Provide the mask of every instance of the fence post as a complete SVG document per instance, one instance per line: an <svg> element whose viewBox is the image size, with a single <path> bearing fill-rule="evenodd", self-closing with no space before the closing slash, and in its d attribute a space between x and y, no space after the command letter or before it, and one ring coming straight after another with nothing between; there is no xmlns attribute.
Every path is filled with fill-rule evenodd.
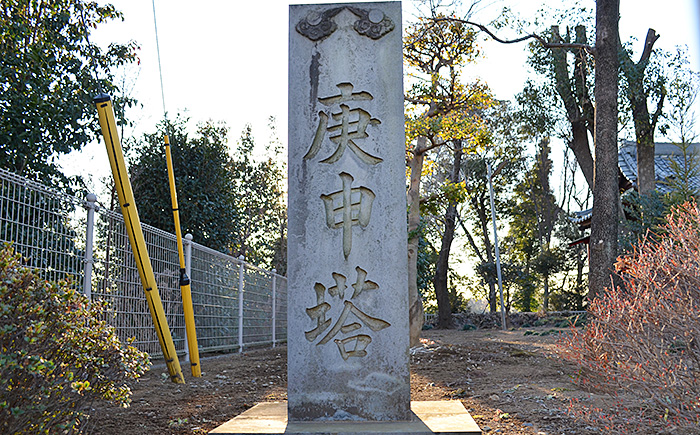
<svg viewBox="0 0 700 435"><path fill-rule="evenodd" d="M274 348L276 345L276 281L277 271L273 267L272 272L272 347Z"/></svg>
<svg viewBox="0 0 700 435"><path fill-rule="evenodd" d="M93 192L86 195L87 220L86 227L85 252L84 265L83 293L90 302L92 300L91 291L91 279L94 260L93 257L93 245L94 223L94 219L96 196Z"/></svg>
<svg viewBox="0 0 700 435"><path fill-rule="evenodd" d="M188 277L192 278L191 271L191 265L192 245L193 235L189 233L184 236L185 258L185 267L186 273Z"/></svg>
<svg viewBox="0 0 700 435"><path fill-rule="evenodd" d="M238 330L239 340L239 352L242 353L243 351L243 311L244 307L243 298L244 278L245 268L245 258L242 254L239 257L240 262L239 267L239 307Z"/></svg>
<svg viewBox="0 0 700 435"><path fill-rule="evenodd" d="M193 238L192 234L189 233L184 236L183 244L185 252L184 251L185 261L185 272L187 276L191 278L191 260L192 242ZM189 342L189 338L188 334L185 334L185 360L190 362Z"/></svg>

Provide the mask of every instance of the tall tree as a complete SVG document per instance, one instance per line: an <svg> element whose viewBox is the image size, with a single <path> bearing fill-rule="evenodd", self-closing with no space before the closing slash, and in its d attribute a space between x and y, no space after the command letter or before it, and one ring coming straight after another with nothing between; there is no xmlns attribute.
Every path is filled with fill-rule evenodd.
<svg viewBox="0 0 700 435"><path fill-rule="evenodd" d="M593 184L594 208L591 236L591 255L589 285L589 297L593 298L609 281L612 266L617 254L619 203L617 155L617 110L619 54L619 0L597 0L595 25L596 39L594 48L586 44L581 37L585 35L577 29L575 40L557 42L558 28L553 28L550 41L536 34L530 34L511 40L502 40L485 26L468 20L454 17L440 18L435 21L457 22L476 27L500 43L513 43L531 39L537 40L545 49L573 49L581 53L585 50L595 55L594 99L596 103L593 124L595 159L592 176L586 175L589 185ZM658 117L656 113L663 104L663 99L659 98L656 112L650 117L646 99L642 106L638 93L630 102L633 109L632 114L642 137L648 137L650 131L652 139ZM655 32L649 31L641 61L636 64L623 60L630 72L643 71L647 63L644 58L651 49L656 38ZM579 115L591 112L590 98L577 101L583 110L578 114L568 109L574 105L567 103L567 96L560 94L566 103L567 113L571 120L579 119ZM591 162L584 151L580 164L585 175ZM649 166L649 160L642 156L642 165ZM584 65L578 59L573 66L577 64ZM641 153L645 154L650 150L644 149ZM590 132L591 126L586 125ZM636 76L643 77L643 73ZM585 72L581 67L580 72Z"/></svg>
<svg viewBox="0 0 700 435"><path fill-rule="evenodd" d="M193 138L187 132L187 120L180 118L170 121L164 121L158 125L157 132L145 135L144 141L136 145L130 164L131 180L141 219L146 223L166 231L174 232L174 227L163 141L163 134L169 135L177 191L180 220L183 233L191 232L196 242L223 252L228 252L240 230L240 218L235 193L236 184L226 143L228 131L225 126L209 122L198 126Z"/></svg>
<svg viewBox="0 0 700 435"><path fill-rule="evenodd" d="M407 63L417 73L413 76L416 82L406 94L407 110L407 163L410 173L410 185L407 193L408 215L409 298L411 331L411 345L417 345L421 326L423 322L422 307L417 288L417 267L419 236L418 228L420 221L421 179L424 161L428 152L454 141L464 141L462 146L471 148L482 145L487 138L478 111L490 104L491 100L487 88L479 82L467 85L460 82L460 66L466 62L474 62L478 53L474 45L476 33L461 23L442 22L437 24L421 17L418 22L409 27L404 43L404 56Z"/></svg>
<svg viewBox="0 0 700 435"><path fill-rule="evenodd" d="M655 169L655 142L654 135L663 109L664 101L666 97L665 78L660 72L660 65L650 65L654 43L659 38L654 29L649 29L647 34L639 61L635 63L631 58L631 52L620 43L619 33L617 42L620 55L620 68L625 78L622 87L631 109L637 146L637 186L640 194L647 194L656 188ZM650 98L655 98L655 111L651 112L649 106Z"/></svg>
<svg viewBox="0 0 700 435"><path fill-rule="evenodd" d="M569 146L573 151L590 188L594 189L594 179L604 178L608 175L593 175L601 166L607 168L602 171L612 177L612 148L598 146L599 135L596 123L602 112L598 111L594 114L593 106L588 89L613 78L607 73L601 74L607 78L602 79L597 69L606 62L598 62L600 38L597 38L595 49L587 45L586 30L583 25L576 25L574 38L567 32L566 36L560 36L558 25L550 28L550 45L533 43L531 62L539 72L548 72L566 111L566 115L571 127ZM649 30L640 59L636 64L631 59L631 50L621 44L618 30L616 26L614 36L620 61L619 65L622 73L622 101L630 113L638 145L638 185L640 193L647 193L655 188L654 163L654 133L658 125L666 94L664 77L660 65L651 63L654 43L658 37L653 29ZM598 246L592 250L592 254L605 251L607 258L598 263L595 259L591 264L591 270L603 264L611 265L616 255L617 246L610 234L604 244L611 244L609 248L602 249ZM592 68L591 58L587 53L596 54L596 83L589 82L586 71ZM599 10L608 6L604 2L597 5L596 35L605 29ZM603 213L601 204L608 202L608 212L613 196L611 178L609 186L600 191L609 190L608 197L599 202L598 213ZM607 216L616 222L605 224L597 218L598 223L607 227L610 232L619 218L611 211ZM588 143L588 133L594 137L595 149L595 164ZM611 111L602 116L608 124L613 123ZM601 151L605 159L610 158L610 162L596 162ZM611 134L611 125L601 129ZM593 274L606 274L597 269ZM573 64L568 54L573 54ZM653 114L650 108L650 102L654 108ZM576 18L585 20L585 16ZM572 73L566 73L572 67ZM599 236L601 231L595 231Z"/></svg>
<svg viewBox="0 0 700 435"><path fill-rule="evenodd" d="M259 161L254 158L255 144L251 128L248 124L243 131L235 149L231 169L234 181L234 198L238 211L238 232L230 249L235 255L243 255L251 263L270 268L274 268L281 274L286 273L286 234L287 210L284 201L284 191L285 169L279 158L281 151L276 138L272 138L272 146L268 146L265 157Z"/></svg>
<svg viewBox="0 0 700 435"><path fill-rule="evenodd" d="M438 327L447 328L451 326L452 320L452 310L448 288L449 258L457 221L457 211L458 199L453 196L447 198L448 204L443 219L444 228L441 239L441 243L436 265L433 283L438 306ZM461 163L463 152L461 143L457 143L452 150L452 169L448 179L448 185L458 185L460 182Z"/></svg>
<svg viewBox="0 0 700 435"><path fill-rule="evenodd" d="M594 113L593 100L590 94L594 86L587 71L593 70L593 48L588 45L586 25L580 23L585 22L587 14L585 10L577 16L573 36L567 27L566 35L561 35L559 25L551 26L547 45L537 41L530 44L531 55L528 61L537 72L549 78L564 107L570 130L565 139L575 156L589 187L593 189L593 156L590 150L589 135L594 136ZM640 193L646 193L655 188L654 171L654 135L661 114L666 93L663 69L653 55L653 46L658 37L653 29L649 29L639 61L635 63L631 58L632 54L629 46L623 46L618 35L617 40L623 81L621 87L625 107L629 109L638 145L638 184ZM654 109L652 114L649 103Z"/></svg>
<svg viewBox="0 0 700 435"><path fill-rule="evenodd" d="M460 227L464 232L467 239L467 245L477 261L476 272L487 285L488 289L487 299L490 312L496 312L498 308L495 249L493 242L491 209L490 204L489 180L487 174L487 165L490 164L494 167L501 166L501 170L493 177L494 202L498 219L507 218L512 208L510 198L506 195L518 181L521 170L522 143L515 141L495 141L487 150L466 156L463 166L466 181L465 192L466 198L463 205L459 208L459 217Z"/></svg>
<svg viewBox="0 0 700 435"><path fill-rule="evenodd" d="M550 284L549 279L550 275L555 272L560 264L558 252L552 242L552 238L556 221L559 214L559 207L550 186L549 180L552 169L549 142L548 138L540 140L533 164L521 183L515 187L515 195L518 201L514 208L510 229L510 235L514 243L514 248L518 250L526 273L536 272L542 277L543 293L542 307L545 311L549 309Z"/></svg>
<svg viewBox="0 0 700 435"><path fill-rule="evenodd" d="M92 100L99 89L112 93L118 109L124 106L112 81L115 68L136 59L134 42L124 45L112 44L105 52L87 43L90 30L105 22L123 17L112 5L99 6L96 2L76 0L32 1L28 0L3 1L0 10L0 147L0 167L30 178L69 186L69 180L62 174L56 161L58 156L79 149L95 137L95 132L99 130ZM99 84L94 74L100 77Z"/></svg>
<svg viewBox="0 0 700 435"><path fill-rule="evenodd" d="M594 298L605 286L609 286L617 251L619 197L618 182L618 155L617 142L618 114L617 106L618 84L618 44L619 0L598 0L596 10L596 38L595 99L596 103L595 122L595 164L593 198L593 208L590 243L589 299Z"/></svg>
<svg viewBox="0 0 700 435"><path fill-rule="evenodd" d="M594 131L594 112L593 103L589 90L591 86L588 71L592 69L592 60L587 51L587 35L585 26L577 25L573 36L568 32L562 37L558 26L552 26L549 30L549 44L545 45L538 41L530 43L531 56L528 61L535 71L548 78L549 84L559 97L560 103L547 99L556 105L562 104L568 125L568 129L561 132L561 137L572 151L589 186L592 190L594 166L589 137ZM528 82L527 86L517 98L521 104L538 107L542 105L541 98L546 95L547 90L535 87L532 82ZM553 134L553 123L546 124L542 123L539 134ZM536 117L546 116L540 113L529 117L531 122ZM551 113L555 111L550 107L546 111Z"/></svg>
<svg viewBox="0 0 700 435"><path fill-rule="evenodd" d="M557 42L555 32L551 41L537 34L530 34L511 40L502 40L485 26L466 19L451 17L434 17L432 25L439 25L445 22L460 23L478 28L500 43L514 43L532 39L536 40L546 49L569 49L589 51L595 53L595 80L594 78L596 108L593 121L595 157L592 177L588 176L589 184L592 178L594 193L594 207L591 238L591 256L589 278L589 297L595 297L596 292L607 284L617 252L617 236L619 203L617 153L617 122L618 58L617 50L619 7L619 0L598 0L596 10L596 39L595 48L580 42ZM578 95L580 108L579 116L590 113L590 107L583 89L579 87ZM574 63L579 65L579 77L584 72L583 59ZM576 76L573 85L573 94L577 93ZM589 129L590 125L584 121L582 125ZM578 33L579 41L583 34Z"/></svg>

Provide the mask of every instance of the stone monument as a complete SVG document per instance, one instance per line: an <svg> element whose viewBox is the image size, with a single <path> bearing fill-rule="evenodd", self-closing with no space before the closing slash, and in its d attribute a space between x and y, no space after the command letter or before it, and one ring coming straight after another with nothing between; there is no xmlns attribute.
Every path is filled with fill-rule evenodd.
<svg viewBox="0 0 700 435"><path fill-rule="evenodd" d="M289 72L288 337L288 421L339 420L361 420L378 421L410 419L409 347L407 281L407 244L401 19L400 2L290 6Z"/></svg>
<svg viewBox="0 0 700 435"><path fill-rule="evenodd" d="M481 433L460 402L420 402L412 404L410 398L405 150L401 26L401 2L290 5L289 56L289 95L288 308L288 403L261 403L211 433L329 433L340 434L371 433L417 434L438 432L474 434Z"/></svg>

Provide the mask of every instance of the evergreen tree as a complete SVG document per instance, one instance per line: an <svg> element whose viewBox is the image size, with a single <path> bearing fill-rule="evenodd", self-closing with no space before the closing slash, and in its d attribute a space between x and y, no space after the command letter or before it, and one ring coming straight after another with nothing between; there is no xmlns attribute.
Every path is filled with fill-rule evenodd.
<svg viewBox="0 0 700 435"><path fill-rule="evenodd" d="M169 138L178 197L179 215L183 234L191 233L196 242L223 252L228 252L240 230L238 207L236 203L234 175L231 170L232 162L227 149L227 127L209 122L198 126L196 135L192 138L186 133L186 119L178 118L172 121L165 121L159 124L155 133L145 135L144 141L136 145L130 166L131 180L141 220L146 223L166 231L174 233L174 226L163 138L167 132Z"/></svg>
<svg viewBox="0 0 700 435"><path fill-rule="evenodd" d="M67 186L71 183L61 172L56 161L59 156L81 148L96 137L95 133L99 131L93 100L99 89L111 93L118 109L131 102L117 97L119 92L112 82L114 68L135 60L135 43L123 45L112 44L105 52L87 43L89 30L107 21L122 18L112 5L101 6L96 3L79 0L54 0L46 3L27 0L15 0L2 3L0 10L0 116L0 167L35 180ZM95 74L101 78L99 86ZM119 109L117 115L124 115Z"/></svg>
<svg viewBox="0 0 700 435"><path fill-rule="evenodd" d="M563 261L563 254L553 246L553 238L554 228L559 212L559 208L550 187L549 180L552 168L552 162L549 156L550 151L548 138L540 141L533 165L526 174L523 182L515 188L515 197L517 202L513 210L510 228L510 234L512 257L520 263L525 274L531 281L535 275L540 276L543 289L542 309L549 310L550 282L550 276L561 268ZM534 297L531 284L521 286L523 293L517 297L521 309L531 308L537 304L530 298Z"/></svg>
<svg viewBox="0 0 700 435"><path fill-rule="evenodd" d="M239 230L231 249L236 255L244 255L250 263L275 269L282 274L286 273L286 247L287 211L284 199L284 188L286 172L284 165L279 159L281 152L277 139L273 137L266 151L266 156L258 162L254 157L255 144L250 126L246 126L238 142L231 167L234 183L235 202L239 213Z"/></svg>
<svg viewBox="0 0 700 435"><path fill-rule="evenodd" d="M186 133L186 120L179 118L174 121L167 121L160 124L156 133L146 135L143 142L137 146L130 167L133 187L141 218L144 222L169 232L174 232L174 228L162 135L167 133L170 140L182 232L193 234L195 242L237 257L243 255L247 262L264 268L276 268L279 274L286 274L286 205L284 201L284 186L285 172L283 164L279 162L280 147L276 137L272 139L265 156L260 162L255 159L255 145L251 128L246 127L231 157L227 143L228 128L224 125L210 122L200 124L193 138Z"/></svg>

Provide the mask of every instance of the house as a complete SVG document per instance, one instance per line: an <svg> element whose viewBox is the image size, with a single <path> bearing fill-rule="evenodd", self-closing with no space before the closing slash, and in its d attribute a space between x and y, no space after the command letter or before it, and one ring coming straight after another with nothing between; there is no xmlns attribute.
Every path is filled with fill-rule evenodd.
<svg viewBox="0 0 700 435"><path fill-rule="evenodd" d="M682 150L678 145L670 143L655 143L655 168L656 188L659 193L665 194L670 192L671 188L668 182L675 176L672 164L672 160L681 166L685 164ZM621 194L636 187L637 173L637 149L636 142L623 140L618 153L619 179L619 185ZM582 230L589 228L591 224L592 208L574 213L574 217L568 218ZM691 143L686 151L688 155L700 157L700 143ZM689 179L690 186L694 189L700 191L700 175ZM589 235L568 245L573 246L582 243L588 243Z"/></svg>

